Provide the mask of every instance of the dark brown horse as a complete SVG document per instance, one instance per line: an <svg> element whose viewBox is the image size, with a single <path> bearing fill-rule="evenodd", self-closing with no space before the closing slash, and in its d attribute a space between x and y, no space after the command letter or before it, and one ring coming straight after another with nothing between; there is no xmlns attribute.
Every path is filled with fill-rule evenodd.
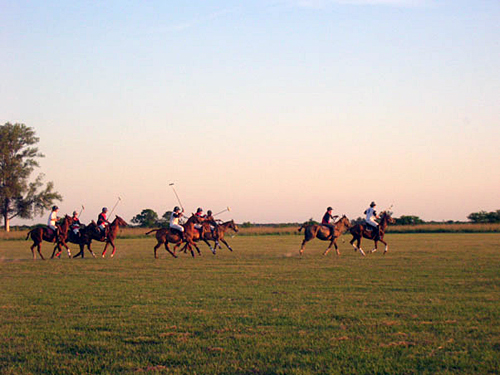
<svg viewBox="0 0 500 375"><path fill-rule="evenodd" d="M370 225L366 223L360 223L355 225L351 228L349 230L353 237L350 243L354 247L355 251L359 250L362 255L365 256L365 252L361 249L361 240L363 237L374 241L374 247L371 251L373 254L377 249L377 245L378 241L382 242L385 246L384 255L388 250L388 245L383 239L388 224L392 224L396 222L395 221L388 212L384 211L380 214L380 222L378 227L378 231L374 228L370 230ZM353 243L357 241L356 245Z"/></svg>
<svg viewBox="0 0 500 375"><path fill-rule="evenodd" d="M67 250L69 258L71 256L71 252L69 248L66 243L67 236L69 227L72 223L72 219L69 215L65 215L60 226L60 232L58 237L55 232L44 226L37 227L29 231L27 235L26 240L28 240L30 236L33 241L33 245L31 246L31 250L33 255L33 259L36 259L36 254L33 249L37 246L37 250L42 260L45 260L41 252L41 245L43 241L52 243L56 243L56 247L59 248L59 252L62 251L60 246L63 245ZM52 257L53 259L54 254L53 252Z"/></svg>
<svg viewBox="0 0 500 375"><path fill-rule="evenodd" d="M199 229L198 228L193 237L193 241L196 243L201 240L205 242L209 246L211 251L215 256L217 247L221 248L220 242L226 245L226 246L230 251L234 251L229 245L224 238L225 232L230 229L238 233L239 227L234 223L234 219L217 225L213 232L210 228L210 224L207 222L203 223L203 227ZM212 247L208 241L214 241L214 247ZM194 245L199 254L201 253L199 249L196 244Z"/></svg>
<svg viewBox="0 0 500 375"><path fill-rule="evenodd" d="M112 257L114 256L116 251L115 240L117 236L120 226L125 227L129 225L120 217L117 214L116 217L113 221L109 226L104 234L102 234L96 223L92 221L85 229L83 235L87 237L84 237L89 250L93 254L91 247L91 241L94 240L101 242L105 242L105 246L101 256L104 258L108 245L111 245L113 249L111 256Z"/></svg>
<svg viewBox="0 0 500 375"><path fill-rule="evenodd" d="M88 225L90 226L85 226L82 224L79 231L79 235L75 234L70 230L68 234L68 242L74 243L79 245L80 251L72 257L75 258L80 257L84 258L84 249L87 245L88 250L95 259L96 257L95 253L91 250L92 232L98 233L96 231L96 226Z"/></svg>
<svg viewBox="0 0 500 375"><path fill-rule="evenodd" d="M157 249L162 245L164 245L166 250L175 258L177 258L176 251L183 241L187 243L187 246L191 252L191 253L194 258L194 253L192 247L194 244L193 238L198 231L195 227L195 224L200 224L205 220L198 216L193 214L187 221L186 223L182 225L184 228L184 240L180 231L167 228L154 229L146 233L147 236L151 233L156 232L157 243L154 248L154 257L158 259L157 253ZM175 244L173 252L170 249L168 245L170 243Z"/></svg>
<svg viewBox="0 0 500 375"><path fill-rule="evenodd" d="M350 224L349 220L344 214L334 225L333 231L330 227L320 224L304 224L299 228L299 232L305 227L305 237L302 243L300 251L300 255L302 255L307 242L315 238L325 241L330 241L328 248L324 251L323 255L326 255L330 250L333 244L338 255L340 255L337 244L337 238L341 235L349 228Z"/></svg>

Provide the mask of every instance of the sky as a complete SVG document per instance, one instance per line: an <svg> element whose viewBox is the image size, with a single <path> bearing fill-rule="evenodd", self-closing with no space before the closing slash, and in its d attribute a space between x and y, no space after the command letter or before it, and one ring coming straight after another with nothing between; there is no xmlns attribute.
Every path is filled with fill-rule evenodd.
<svg viewBox="0 0 500 375"><path fill-rule="evenodd" d="M154 209L160 216L179 203L169 183L173 184L188 214L200 207L218 212L229 206L232 211L221 214L220 219L259 223L298 222L321 218L327 206L332 206L335 213L357 219L373 200L379 210L391 208L395 216L415 215L427 220L465 220L469 212L500 210L500 1L372 0L137 1L0 1L0 123L22 123L36 130L39 150L45 155L35 173L43 173L65 199L58 204L61 214L84 208L82 222L94 221L104 205L110 209L120 200L114 213L128 221L144 209ZM46 222L45 216L33 221Z"/></svg>

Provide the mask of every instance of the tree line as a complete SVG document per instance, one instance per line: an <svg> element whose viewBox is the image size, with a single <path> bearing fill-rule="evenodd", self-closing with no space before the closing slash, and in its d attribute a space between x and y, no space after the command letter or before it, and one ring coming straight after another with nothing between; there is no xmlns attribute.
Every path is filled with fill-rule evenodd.
<svg viewBox="0 0 500 375"><path fill-rule="evenodd" d="M481 211L472 213L467 216L468 219L474 223L500 223L500 210L496 210L496 211L487 212L485 211Z"/></svg>
<svg viewBox="0 0 500 375"><path fill-rule="evenodd" d="M143 209L140 214L138 214L132 218L131 222L135 224L140 227L150 228L155 227L161 227L165 228L169 226L170 219L171 217L172 211L168 211L163 214L160 218L154 210L150 209Z"/></svg>

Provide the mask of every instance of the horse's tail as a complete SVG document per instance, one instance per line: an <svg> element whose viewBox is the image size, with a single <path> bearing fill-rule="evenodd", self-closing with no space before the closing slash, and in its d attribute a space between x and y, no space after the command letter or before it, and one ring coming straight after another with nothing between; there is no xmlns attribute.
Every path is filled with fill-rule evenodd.
<svg viewBox="0 0 500 375"><path fill-rule="evenodd" d="M26 239L24 240L28 240L33 230L30 230L27 234Z"/></svg>
<svg viewBox="0 0 500 375"><path fill-rule="evenodd" d="M305 223L299 228L298 229L299 234L303 228L304 229L306 226L307 228L307 223Z"/></svg>
<svg viewBox="0 0 500 375"><path fill-rule="evenodd" d="M152 233L155 232L156 232L161 229L153 229L148 232L144 234L148 235Z"/></svg>

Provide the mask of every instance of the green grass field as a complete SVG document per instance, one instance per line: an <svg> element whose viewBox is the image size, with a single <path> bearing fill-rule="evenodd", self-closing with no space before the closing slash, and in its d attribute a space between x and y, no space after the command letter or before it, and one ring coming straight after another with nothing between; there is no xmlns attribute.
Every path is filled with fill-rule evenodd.
<svg viewBox="0 0 500 375"><path fill-rule="evenodd" d="M341 256L321 256L327 244L316 240L309 243L302 258L297 257L301 239L297 236L242 236L228 239L235 251L222 250L215 256L202 244L203 257L193 258L185 253L175 260L162 249L158 261L153 258L154 239L121 239L114 259L67 259L32 261L28 241L0 241L0 374L29 374L34 373L73 374L159 373L177 374L500 374L500 234L389 234L386 238L390 245L389 254L375 253L363 258L346 243L340 243ZM50 245L44 243L43 254L50 257ZM363 248L370 251L372 243L365 241ZM103 244L95 243L94 250L102 250Z"/></svg>

